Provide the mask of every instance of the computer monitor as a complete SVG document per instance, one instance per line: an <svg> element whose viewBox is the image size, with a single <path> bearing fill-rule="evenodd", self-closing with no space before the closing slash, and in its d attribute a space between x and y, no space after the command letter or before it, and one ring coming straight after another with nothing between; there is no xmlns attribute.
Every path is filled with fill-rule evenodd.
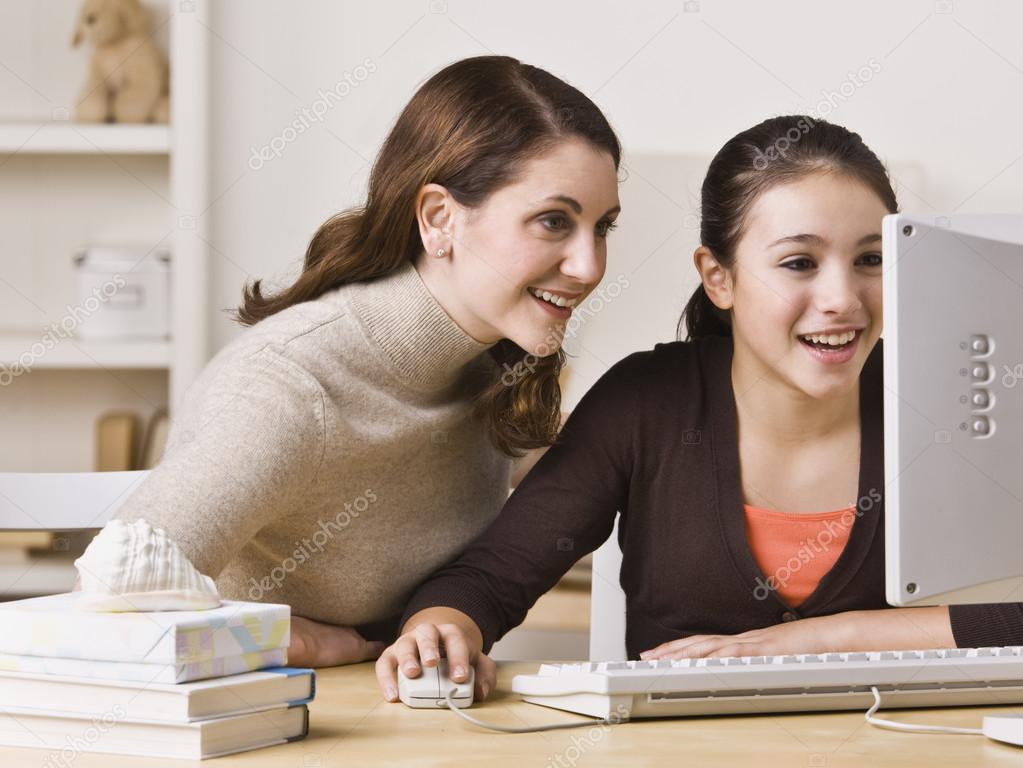
<svg viewBox="0 0 1023 768"><path fill-rule="evenodd" d="M895 214L883 219L885 512L886 516L886 598L894 606L1023 601L1023 216L919 216Z"/></svg>

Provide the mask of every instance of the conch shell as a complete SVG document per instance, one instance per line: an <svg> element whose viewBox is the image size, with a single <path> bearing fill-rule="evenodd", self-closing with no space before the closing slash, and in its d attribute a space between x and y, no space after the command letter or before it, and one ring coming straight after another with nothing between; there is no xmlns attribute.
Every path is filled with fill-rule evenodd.
<svg viewBox="0 0 1023 768"><path fill-rule="evenodd" d="M184 610L202 610L220 606L219 594L212 578L200 573L163 529L153 527L143 518L130 523L115 518L109 521L74 564L79 572L82 591L77 603L79 610L109 612Z"/></svg>

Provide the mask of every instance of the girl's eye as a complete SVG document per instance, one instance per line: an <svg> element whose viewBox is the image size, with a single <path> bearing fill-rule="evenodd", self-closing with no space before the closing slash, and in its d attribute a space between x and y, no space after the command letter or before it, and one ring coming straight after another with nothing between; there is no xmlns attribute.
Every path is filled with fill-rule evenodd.
<svg viewBox="0 0 1023 768"><path fill-rule="evenodd" d="M861 258L867 261L866 266L881 266L882 262L882 254L878 253L870 253L866 254Z"/></svg>
<svg viewBox="0 0 1023 768"><path fill-rule="evenodd" d="M782 264L783 267L797 271L804 271L808 266L812 268L813 262L807 258L799 258Z"/></svg>
<svg viewBox="0 0 1023 768"><path fill-rule="evenodd" d="M616 222L608 220L602 222L597 225L597 233L599 237L607 237L610 232L617 228Z"/></svg>
<svg viewBox="0 0 1023 768"><path fill-rule="evenodd" d="M569 225L568 219L563 214L549 214L542 217L540 220L547 229L552 232L559 233L565 231Z"/></svg>

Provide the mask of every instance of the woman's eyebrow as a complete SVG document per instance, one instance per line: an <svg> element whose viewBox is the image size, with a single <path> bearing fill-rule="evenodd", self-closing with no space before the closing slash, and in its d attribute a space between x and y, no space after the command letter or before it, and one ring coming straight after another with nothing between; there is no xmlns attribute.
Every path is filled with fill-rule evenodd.
<svg viewBox="0 0 1023 768"><path fill-rule="evenodd" d="M583 208L581 204L575 199L566 195L551 195L540 202L551 201L555 201L564 203L574 210L577 215L581 215ZM604 217L617 213L621 211L621 206L617 205L608 210L604 215Z"/></svg>
<svg viewBox="0 0 1023 768"><path fill-rule="evenodd" d="M828 245L827 239L819 235L811 233L801 233L780 238L772 243L767 247L774 247L778 245L795 243L798 244L807 244L819 246L824 246ZM857 247L876 242L881 241L883 236L879 233L870 233L860 238L856 245Z"/></svg>

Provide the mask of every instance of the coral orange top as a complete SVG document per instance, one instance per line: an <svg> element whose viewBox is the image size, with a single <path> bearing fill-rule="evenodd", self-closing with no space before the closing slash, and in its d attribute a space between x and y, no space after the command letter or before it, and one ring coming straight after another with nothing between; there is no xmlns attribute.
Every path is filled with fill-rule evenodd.
<svg viewBox="0 0 1023 768"><path fill-rule="evenodd" d="M752 554L764 577L769 588L773 588L784 601L793 607L798 607L816 588L819 581L834 565L846 545L856 514L856 504L832 512L805 514L768 510L744 504L747 538Z"/></svg>

